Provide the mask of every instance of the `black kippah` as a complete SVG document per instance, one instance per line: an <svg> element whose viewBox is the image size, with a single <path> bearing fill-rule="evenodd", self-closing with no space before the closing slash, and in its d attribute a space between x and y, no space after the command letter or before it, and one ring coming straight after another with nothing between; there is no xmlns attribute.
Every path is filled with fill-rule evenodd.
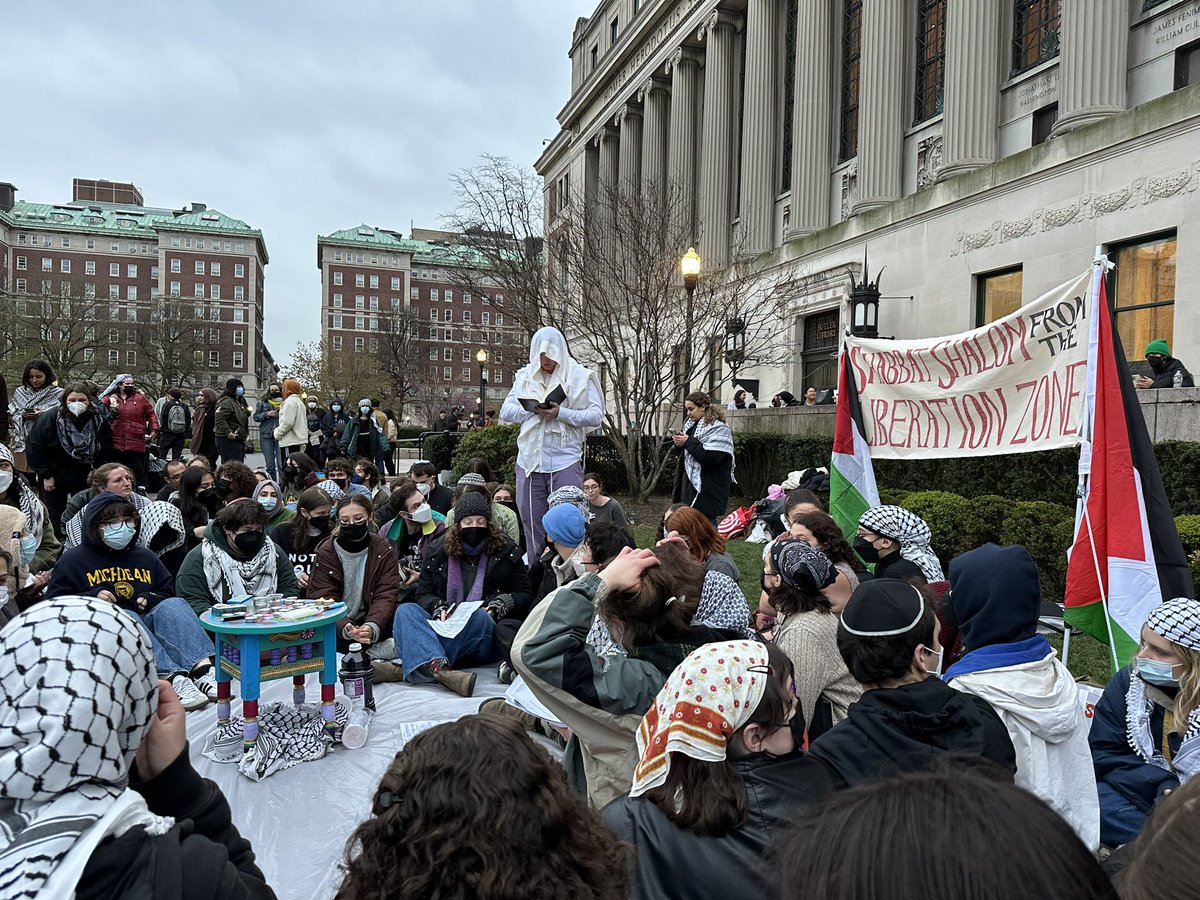
<svg viewBox="0 0 1200 900"><path fill-rule="evenodd" d="M881 637L905 634L917 626L924 614L925 600L919 589L905 581L884 578L862 582L855 590L840 616L841 625L850 633L858 636Z"/></svg>

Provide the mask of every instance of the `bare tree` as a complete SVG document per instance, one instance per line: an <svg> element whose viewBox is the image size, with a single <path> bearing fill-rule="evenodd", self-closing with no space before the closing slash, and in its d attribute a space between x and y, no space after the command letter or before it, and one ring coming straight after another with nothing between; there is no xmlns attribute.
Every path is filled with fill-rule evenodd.
<svg viewBox="0 0 1200 900"><path fill-rule="evenodd" d="M389 384L388 397L394 401L397 414L403 416L405 406L410 403L419 386L428 379L426 358L428 353L429 342L422 338L421 324L417 311L406 307L396 307L381 313L378 318L380 331L378 336L379 352L375 354L377 365Z"/></svg>
<svg viewBox="0 0 1200 900"><path fill-rule="evenodd" d="M108 368L108 327L112 320L110 310L119 310L111 301L97 299L94 284L86 283L78 276L42 278L39 291L31 293L3 292L2 297L7 338L5 351L16 360L22 358L41 358L51 365L61 380L97 380Z"/></svg>
<svg viewBox="0 0 1200 900"><path fill-rule="evenodd" d="M490 300L492 305L531 336L540 326L557 323L548 299L542 236L543 222L542 180L532 170L519 167L506 157L483 155L478 164L454 172L450 176L457 202L455 209L442 218L446 227L461 236L460 264L451 268L451 277L460 289Z"/></svg>
<svg viewBox="0 0 1200 900"><path fill-rule="evenodd" d="M374 357L378 354L332 349L323 338L316 342L301 342L293 351L284 371L287 377L295 378L307 391L318 394L326 404L332 396L340 398L349 406L362 397L389 397L389 380Z"/></svg>
<svg viewBox="0 0 1200 900"><path fill-rule="evenodd" d="M716 387L730 379L723 365L726 335L735 328L744 342L743 357L770 363L786 350L778 338L783 307L793 298L787 283L762 271L755 262L739 262L701 277L691 298L687 295L680 274L680 257L689 244L692 229L683 214L682 193L673 187L598 188L586 218L576 213L560 221L548 240L548 280L554 287L553 306L559 311L575 357L599 370L608 401L603 429L614 443L627 472L631 491L643 501L675 458L668 437L673 429L682 427L682 400L689 389Z"/></svg>
<svg viewBox="0 0 1200 900"><path fill-rule="evenodd" d="M141 382L153 396L162 396L169 387L178 386L187 394L203 385L199 374L202 364L202 355L210 345L206 338L205 319L197 317L194 303L174 297L155 299L149 311L131 330L132 345L137 351L138 364L134 367Z"/></svg>

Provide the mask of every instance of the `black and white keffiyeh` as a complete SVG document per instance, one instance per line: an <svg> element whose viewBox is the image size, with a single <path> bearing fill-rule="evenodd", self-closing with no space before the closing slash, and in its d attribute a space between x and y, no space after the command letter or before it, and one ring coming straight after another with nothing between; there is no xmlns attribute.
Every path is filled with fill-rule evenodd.
<svg viewBox="0 0 1200 900"><path fill-rule="evenodd" d="M256 555L248 561L235 560L226 550L207 537L201 544L202 565L207 584L213 597L219 600L246 594L257 596L274 593L277 588L276 545L271 539L266 539Z"/></svg>
<svg viewBox="0 0 1200 900"><path fill-rule="evenodd" d="M1145 623L1152 631L1173 642L1194 651L1200 652L1200 601L1186 598L1177 598L1165 602L1151 611Z"/></svg>
<svg viewBox="0 0 1200 900"><path fill-rule="evenodd" d="M35 535L40 546L45 522L45 509L41 501L33 490L20 474L14 472L12 489L17 490L19 494L18 501L20 508L25 516L26 527L30 534ZM14 464L13 454L8 446L0 443L0 459Z"/></svg>
<svg viewBox="0 0 1200 900"><path fill-rule="evenodd" d="M1155 740L1151 726L1151 719L1155 703L1148 694L1150 690L1141 678L1132 673L1126 697L1126 735L1129 745L1141 759L1147 763L1175 773L1183 783L1200 771L1200 706L1192 710L1178 750L1170 762L1165 758ZM1159 691L1161 701L1167 703L1171 699Z"/></svg>
<svg viewBox="0 0 1200 900"><path fill-rule="evenodd" d="M900 542L900 555L920 567L928 582L943 581L944 575L940 562L930 547L931 531L927 523L919 516L901 507L893 505L882 505L868 510L860 517L859 525L881 536L891 538Z"/></svg>
<svg viewBox="0 0 1200 900"><path fill-rule="evenodd" d="M184 546L186 529L180 509L169 502L153 501L140 511L140 525L137 537L137 545L148 548L158 556Z"/></svg>
<svg viewBox="0 0 1200 900"><path fill-rule="evenodd" d="M25 413L30 413L37 409L44 411L60 405L63 389L50 383L37 390L23 384L17 388L9 405L10 419L10 437L12 449L17 452L24 452L29 432L35 420L22 418Z"/></svg>
<svg viewBox="0 0 1200 900"><path fill-rule="evenodd" d="M86 511L86 507L77 513L65 524L63 545L64 551L80 546L83 542L83 521ZM125 500L135 507L141 516L152 503L148 498L134 491Z"/></svg>
<svg viewBox="0 0 1200 900"><path fill-rule="evenodd" d="M0 689L3 693L3 724L0 735L0 897L71 897L84 867L100 840L143 825L150 834L163 834L173 823L150 813L141 797L127 787L135 753L148 729L157 704L157 677L149 638L133 618L111 604L94 598L64 597L42 603L14 618L0 633Z"/></svg>
<svg viewBox="0 0 1200 900"><path fill-rule="evenodd" d="M699 420L689 434L698 440L706 451L715 451L729 454L732 462L736 460L732 431L727 423L719 419L714 419L710 422ZM701 491L702 469L700 462L685 451L683 455L685 474L698 495ZM731 462L731 481L736 482L735 468Z"/></svg>
<svg viewBox="0 0 1200 900"><path fill-rule="evenodd" d="M331 736L325 729L320 704L305 703L297 706L290 703L272 702L260 705L258 719L258 735L253 752L244 752L243 730L245 721L239 716L232 716L228 723L219 726L207 739L203 755L218 763L237 763L240 773L257 783L275 773L305 762L323 758L335 741L339 739L348 719L349 709L340 697L335 704L335 732Z"/></svg>

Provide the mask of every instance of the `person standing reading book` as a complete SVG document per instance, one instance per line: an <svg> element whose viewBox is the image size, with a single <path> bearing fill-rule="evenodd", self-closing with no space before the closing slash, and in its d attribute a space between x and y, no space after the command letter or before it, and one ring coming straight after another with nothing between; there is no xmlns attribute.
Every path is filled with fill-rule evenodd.
<svg viewBox="0 0 1200 900"><path fill-rule="evenodd" d="M544 326L534 334L530 347L530 363L516 373L512 388L500 411L501 422L521 425L518 441L517 468L517 504L529 548L541 548L546 540L541 519L548 509L548 497L553 490L568 485L582 488L584 439L587 431L601 427L604 401L595 373L581 365L569 354L566 339L558 329Z"/></svg>

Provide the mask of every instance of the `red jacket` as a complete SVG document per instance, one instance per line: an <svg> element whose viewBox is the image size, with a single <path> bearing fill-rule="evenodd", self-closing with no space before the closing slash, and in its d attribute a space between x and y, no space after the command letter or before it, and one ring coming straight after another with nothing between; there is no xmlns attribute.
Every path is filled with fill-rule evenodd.
<svg viewBox="0 0 1200 900"><path fill-rule="evenodd" d="M147 430L156 434L159 430L159 424L151 404L143 393L136 392L128 397L115 392L104 398L103 402L109 412L113 437L113 447L116 451L141 453L146 451L145 435Z"/></svg>

